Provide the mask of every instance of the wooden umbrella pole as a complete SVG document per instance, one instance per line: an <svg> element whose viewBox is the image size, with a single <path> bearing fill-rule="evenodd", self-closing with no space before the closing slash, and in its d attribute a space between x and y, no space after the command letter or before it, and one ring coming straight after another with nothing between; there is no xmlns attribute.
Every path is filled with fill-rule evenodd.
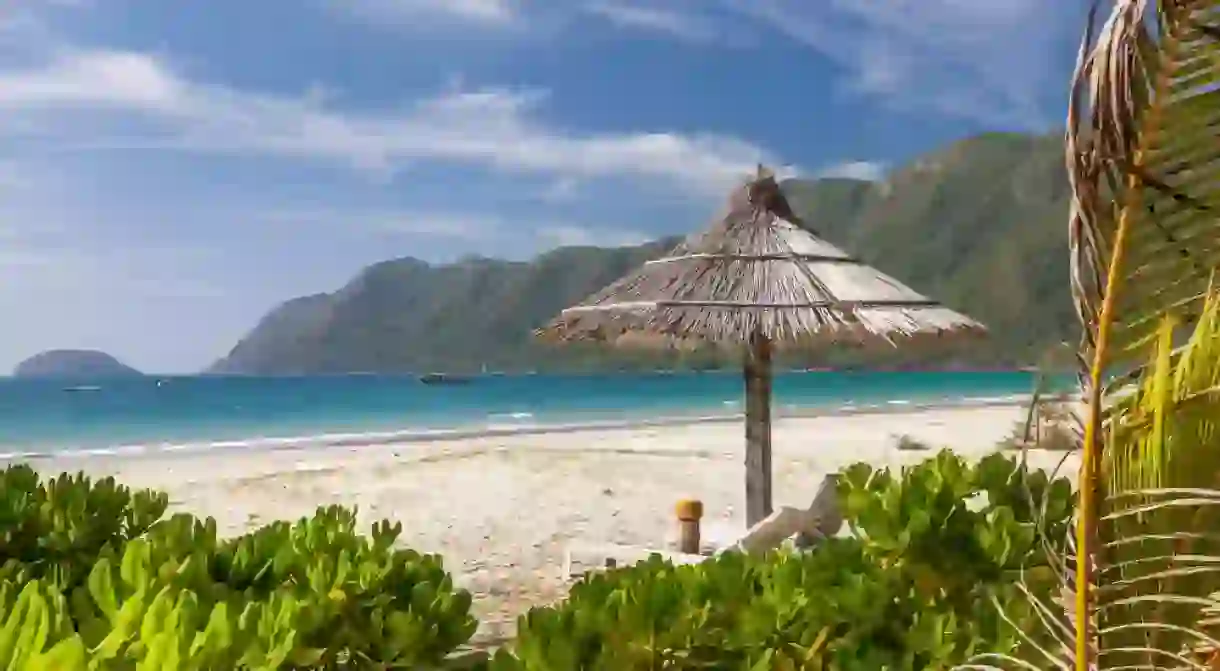
<svg viewBox="0 0 1220 671"><path fill-rule="evenodd" d="M745 356L744 375L746 402L746 445L745 458L746 480L746 509L747 525L752 526L772 513L771 397L772 387L771 345L768 338L760 333L756 332L751 335Z"/></svg>

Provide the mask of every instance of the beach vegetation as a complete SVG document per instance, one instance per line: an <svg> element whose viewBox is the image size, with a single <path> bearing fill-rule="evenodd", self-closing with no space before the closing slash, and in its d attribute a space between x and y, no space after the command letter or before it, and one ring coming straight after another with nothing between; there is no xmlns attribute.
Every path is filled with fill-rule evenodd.
<svg viewBox="0 0 1220 671"><path fill-rule="evenodd" d="M1072 501L1073 528L1046 528L1047 538L1071 536L1071 545L1052 548L1049 566L1063 565L1057 588L1064 598L1055 601L1032 580L1033 570L1022 571L1020 588L1033 606L1042 603L1045 616L1025 631L1030 640L1041 642L1013 656L991 654L988 669L1070 668L1087 671L1104 668L1216 669L1220 663L1220 646L1215 639L1216 615L1220 610L1220 574L1216 570L1220 541L1212 531L1220 524L1220 491L1216 486L1220 463L1215 447L1220 409L1220 294L1208 289L1188 321L1169 310L1153 320L1153 330L1131 348L1146 353L1126 374L1114 376L1109 384L1096 387L1086 441L1097 441L1081 467L1082 481ZM1090 560L1077 564L1075 556L1083 545ZM1055 514L1049 508L1042 513L1048 521Z"/></svg>
<svg viewBox="0 0 1220 671"><path fill-rule="evenodd" d="M470 613L471 595L454 585L440 558L397 547L402 526L380 521L367 533L358 532L355 512L333 505L295 522L275 522L233 539L218 538L215 521L180 513L165 518L165 495L144 491L133 492L111 480L67 475L43 482L26 466L15 466L0 474L0 559L0 669L150 669L421 668L439 664L473 635L477 623Z"/></svg>
<svg viewBox="0 0 1220 671"><path fill-rule="evenodd" d="M517 637L485 663L501 671L549 671L555 669L728 668L937 669L979 653L1017 653L1041 607L1026 597L1037 589L1048 600L1072 507L1069 482L1029 470L1013 456L999 453L972 464L945 450L920 463L894 470L858 464L841 472L837 488L846 532L807 550L784 549L760 556L726 553L696 565L675 566L657 557L638 565L589 575L577 582L564 602L522 615ZM295 522L275 522L232 539L219 538L214 521L181 513L167 516L165 496L75 474L42 481L28 466L3 470L3 570L0 574L0 669L180 669L441 668L475 633L469 592L455 588L440 559L398 547L399 526L382 521L360 534L353 511L331 506Z"/></svg>
<svg viewBox="0 0 1220 671"><path fill-rule="evenodd" d="M39 578L69 590L81 584L101 553L119 548L125 543L144 534L165 515L170 500L167 494L150 490L133 490L109 478L92 479L82 474L65 473L43 481L31 467L17 464L0 471L0 577L21 581Z"/></svg>
<svg viewBox="0 0 1220 671"><path fill-rule="evenodd" d="M1024 636L1054 604L1072 508L1070 481L1028 468L1014 456L996 453L973 465L945 450L921 463L896 470L857 464L841 473L838 493L847 531L806 551L778 550L760 557L726 553L698 564L675 566L656 557L642 564L587 576L573 587L566 602L533 610L519 620L517 638L493 657L492 668L498 671L546 671L557 669L741 668L746 669L944 669L979 655L1016 655L1035 643Z"/></svg>
<svg viewBox="0 0 1220 671"><path fill-rule="evenodd" d="M1035 392L1025 417L1014 423L1011 433L1001 443L1002 449L1015 450L1033 449L1049 451L1070 452L1079 449L1080 435L1073 407L1069 402L1047 397L1041 392Z"/></svg>

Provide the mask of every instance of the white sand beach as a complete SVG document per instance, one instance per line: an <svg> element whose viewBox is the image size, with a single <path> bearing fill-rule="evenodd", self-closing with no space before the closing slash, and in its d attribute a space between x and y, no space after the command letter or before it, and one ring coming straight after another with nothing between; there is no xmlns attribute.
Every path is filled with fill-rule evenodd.
<svg viewBox="0 0 1220 671"><path fill-rule="evenodd" d="M274 519L292 519L329 503L359 507L362 520L393 519L404 524L403 542L421 551L443 553L448 566L475 595L477 615L488 624L481 635L492 637L530 606L563 596L562 561L569 541L636 544L661 547L672 534L672 507L679 498L696 497L705 503L704 536L729 539L743 529L743 426L739 420L676 425L490 436L383 445L297 449L63 456L35 459L34 466L45 473L80 470L99 475L114 475L127 485L167 490L175 509L215 517L223 533L236 533ZM775 504L807 506L823 476L857 460L880 465L918 461L931 453L894 448L901 434L966 455L986 455L1025 415L1017 404L777 419L773 434ZM1063 453L1030 454L1038 467L1054 467Z"/></svg>

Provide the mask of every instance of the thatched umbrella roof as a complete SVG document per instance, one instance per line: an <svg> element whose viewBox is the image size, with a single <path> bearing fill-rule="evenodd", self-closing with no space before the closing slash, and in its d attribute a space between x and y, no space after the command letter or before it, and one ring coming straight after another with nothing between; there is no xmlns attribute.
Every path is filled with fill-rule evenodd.
<svg viewBox="0 0 1220 671"><path fill-rule="evenodd" d="M535 334L550 341L600 340L622 345L669 343L684 345L696 341L743 345L746 406L746 520L751 526L771 514L771 349L815 346L836 343L898 345L903 340L983 333L984 326L929 299L821 239L811 227L795 215L772 174L760 167L758 176L737 189L730 198L727 213L705 232L691 236L664 257L650 262L574 307L568 308Z"/></svg>
<svg viewBox="0 0 1220 671"><path fill-rule="evenodd" d="M707 231L690 236L664 257L650 262L561 314L535 334L547 340L602 340L625 344L644 344L657 337L666 341L744 342L760 335L779 347L806 347L834 343L898 345L902 339L951 334L976 334L985 331L982 325L931 300L818 237L814 230L793 212L773 176L761 170L759 177L737 188L729 199L728 212Z"/></svg>

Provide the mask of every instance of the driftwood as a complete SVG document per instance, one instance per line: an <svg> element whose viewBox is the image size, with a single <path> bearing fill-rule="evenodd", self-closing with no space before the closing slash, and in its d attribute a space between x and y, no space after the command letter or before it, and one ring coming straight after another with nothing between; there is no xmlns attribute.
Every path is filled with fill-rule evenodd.
<svg viewBox="0 0 1220 671"><path fill-rule="evenodd" d="M715 554L726 552L762 553L780 546L790 537L799 549L815 546L820 540L837 534L843 522L837 503L837 474L825 476L809 508L782 507L750 528L734 542L718 550ZM566 552L563 574L570 578L578 578L588 572L629 565L643 561L655 554L675 564L693 564L707 559L708 555L677 552L639 546L615 544L572 544Z"/></svg>
<svg viewBox="0 0 1220 671"><path fill-rule="evenodd" d="M810 506L804 509L789 507L782 507L751 527L734 543L717 552L736 551L750 553L762 553L780 546L784 541L795 536L797 547L812 547L821 539L835 535L842 525L842 518L837 503L837 475L831 474L824 478Z"/></svg>

